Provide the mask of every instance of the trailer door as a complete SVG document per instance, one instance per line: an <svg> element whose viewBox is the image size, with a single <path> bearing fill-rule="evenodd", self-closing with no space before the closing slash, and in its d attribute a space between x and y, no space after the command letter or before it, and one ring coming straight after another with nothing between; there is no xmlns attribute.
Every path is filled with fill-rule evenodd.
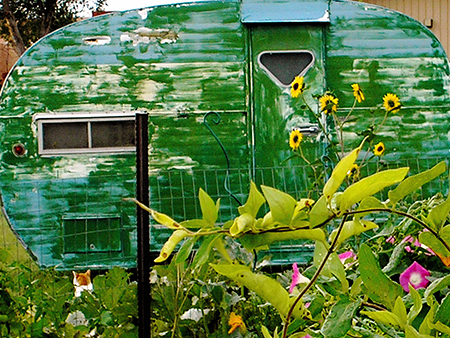
<svg viewBox="0 0 450 338"><path fill-rule="evenodd" d="M321 140L319 124L315 116L318 100L312 96L323 94L326 88L324 58L325 33L329 20L328 2L324 0L304 0L271 2L256 0L242 0L242 20L248 29L249 49L249 79L251 112L250 116L253 170L254 179L257 183L271 185L284 191L298 194L299 190L303 190L307 184L305 175L311 176L312 171L308 169L308 163L300 157L288 159L294 154L289 145L289 135L294 128L300 129L304 136L302 151L306 159L311 162L324 155L326 144ZM298 76L303 76L306 86L306 90L303 95L312 111L307 108L302 97L292 98L290 93L291 83Z"/></svg>

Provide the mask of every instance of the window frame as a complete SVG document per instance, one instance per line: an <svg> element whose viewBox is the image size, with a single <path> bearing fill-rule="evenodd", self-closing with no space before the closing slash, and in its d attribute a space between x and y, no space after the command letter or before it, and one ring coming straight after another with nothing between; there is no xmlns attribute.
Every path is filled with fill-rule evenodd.
<svg viewBox="0 0 450 338"><path fill-rule="evenodd" d="M97 147L93 148L92 130L91 123L96 122L100 122L135 121L136 112L122 112L118 113L63 113L57 114L39 113L34 115L33 120L37 128L38 154L45 157L64 155L89 154L118 154L131 153L135 152L135 146L109 147ZM44 149L44 125L54 123L78 123L86 123L87 125L88 148L72 148L50 149Z"/></svg>
<svg viewBox="0 0 450 338"><path fill-rule="evenodd" d="M309 50L265 50L261 52L260 52L257 57L258 64L268 75L274 82L283 88L288 88L292 84L283 84L261 61L261 59L262 55L266 54L270 54L301 53L306 53L311 55L312 59L310 63L298 74L294 75L297 76L304 76L308 70L314 66L316 59L315 55L314 55L313 51Z"/></svg>

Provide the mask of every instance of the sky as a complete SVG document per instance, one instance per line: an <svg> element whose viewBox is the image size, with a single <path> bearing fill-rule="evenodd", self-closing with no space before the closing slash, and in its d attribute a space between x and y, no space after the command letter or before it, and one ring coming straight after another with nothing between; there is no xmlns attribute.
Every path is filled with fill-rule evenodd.
<svg viewBox="0 0 450 338"><path fill-rule="evenodd" d="M163 3L166 3L183 2L179 0L122 0L107 0L107 5L104 10L111 11L121 11L139 8L147 7Z"/></svg>

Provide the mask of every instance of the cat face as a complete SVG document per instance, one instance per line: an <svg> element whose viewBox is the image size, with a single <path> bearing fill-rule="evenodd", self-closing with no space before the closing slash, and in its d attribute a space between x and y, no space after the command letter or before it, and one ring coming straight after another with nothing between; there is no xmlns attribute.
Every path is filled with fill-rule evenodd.
<svg viewBox="0 0 450 338"><path fill-rule="evenodd" d="M73 272L74 279L73 280L73 284L75 288L75 297L80 297L82 292L86 290L90 292L93 291L93 284L92 284L90 276L91 272L90 270L85 271L87 272L82 273L78 273L74 271Z"/></svg>

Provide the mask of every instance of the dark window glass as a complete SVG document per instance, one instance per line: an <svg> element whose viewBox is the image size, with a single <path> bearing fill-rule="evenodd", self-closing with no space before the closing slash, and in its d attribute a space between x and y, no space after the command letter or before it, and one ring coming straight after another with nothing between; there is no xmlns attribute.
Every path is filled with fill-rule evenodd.
<svg viewBox="0 0 450 338"><path fill-rule="evenodd" d="M309 52L266 52L261 54L259 60L264 67L283 84L287 86L291 84L295 77L299 75L313 63L313 55Z"/></svg>
<svg viewBox="0 0 450 338"><path fill-rule="evenodd" d="M135 128L134 121L108 121L106 122L91 122L92 144L92 148L109 147L130 147L135 145Z"/></svg>
<svg viewBox="0 0 450 338"><path fill-rule="evenodd" d="M73 123L47 123L43 124L43 149L61 149L84 148L88 148L88 139L87 124L84 122L79 123L75 122Z"/></svg>

